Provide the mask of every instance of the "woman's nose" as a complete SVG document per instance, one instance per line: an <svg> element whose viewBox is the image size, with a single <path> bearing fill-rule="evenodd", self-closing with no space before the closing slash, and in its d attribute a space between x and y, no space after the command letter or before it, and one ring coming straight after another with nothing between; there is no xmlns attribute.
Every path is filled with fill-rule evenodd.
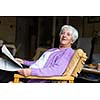
<svg viewBox="0 0 100 100"><path fill-rule="evenodd" d="M67 34L63 33L63 36L66 37L66 35Z"/></svg>

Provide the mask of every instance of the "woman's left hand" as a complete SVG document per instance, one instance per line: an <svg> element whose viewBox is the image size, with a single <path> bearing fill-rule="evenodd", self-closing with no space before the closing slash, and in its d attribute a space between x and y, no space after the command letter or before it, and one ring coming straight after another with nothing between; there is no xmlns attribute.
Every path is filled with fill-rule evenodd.
<svg viewBox="0 0 100 100"><path fill-rule="evenodd" d="M31 74L32 69L30 68L25 68L17 71L19 72L19 73L25 76L30 76Z"/></svg>

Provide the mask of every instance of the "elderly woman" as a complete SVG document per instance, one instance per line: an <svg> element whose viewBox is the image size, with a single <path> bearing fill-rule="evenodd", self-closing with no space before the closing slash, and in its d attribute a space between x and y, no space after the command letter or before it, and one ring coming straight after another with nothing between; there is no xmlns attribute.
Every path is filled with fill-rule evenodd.
<svg viewBox="0 0 100 100"><path fill-rule="evenodd" d="M59 34L60 38L60 41L59 48L53 48L48 50L36 61L30 61L24 60L17 58L15 59L18 61L22 64L29 66L29 68L25 68L18 71L21 74L27 76L31 75L35 76L33 75L38 76L53 76L62 75L66 69L74 53L74 51L71 47L74 42L78 39L78 31L73 27L69 25L64 25L64 27L63 25ZM27 82L34 82L34 80L30 80Z"/></svg>

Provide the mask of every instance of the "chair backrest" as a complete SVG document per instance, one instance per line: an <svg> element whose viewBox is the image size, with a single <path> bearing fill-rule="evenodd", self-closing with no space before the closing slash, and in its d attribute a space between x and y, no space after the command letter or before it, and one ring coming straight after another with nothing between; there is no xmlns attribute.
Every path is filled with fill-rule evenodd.
<svg viewBox="0 0 100 100"><path fill-rule="evenodd" d="M75 50L75 52L72 58L72 59L69 64L66 70L63 75L64 76L70 76L77 77L78 75L78 73L80 73L82 69L87 58L86 54L82 49L79 49Z"/></svg>

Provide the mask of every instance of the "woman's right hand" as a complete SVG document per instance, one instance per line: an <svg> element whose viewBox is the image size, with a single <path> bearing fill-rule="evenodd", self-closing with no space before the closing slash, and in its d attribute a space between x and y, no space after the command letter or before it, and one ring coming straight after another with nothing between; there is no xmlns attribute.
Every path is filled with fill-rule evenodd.
<svg viewBox="0 0 100 100"><path fill-rule="evenodd" d="M24 60L20 58L15 58L15 60L22 64L24 64Z"/></svg>

